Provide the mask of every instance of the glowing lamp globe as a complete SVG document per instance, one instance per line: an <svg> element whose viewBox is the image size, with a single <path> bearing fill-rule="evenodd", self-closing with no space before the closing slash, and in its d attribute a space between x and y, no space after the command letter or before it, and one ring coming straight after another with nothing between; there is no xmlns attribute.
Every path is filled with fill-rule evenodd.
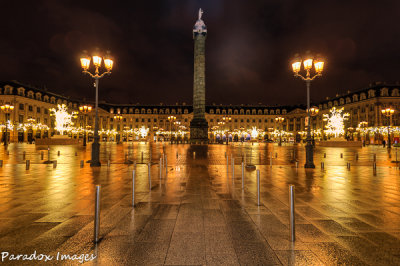
<svg viewBox="0 0 400 266"><path fill-rule="evenodd" d="M319 74L321 74L323 71L324 66L324 62L322 61L317 61L315 62L314 63L315 71Z"/></svg>
<svg viewBox="0 0 400 266"><path fill-rule="evenodd" d="M313 60L312 58L308 58L310 59L305 59L303 62L304 67L306 70L310 70L312 68Z"/></svg>
<svg viewBox="0 0 400 266"><path fill-rule="evenodd" d="M93 63L97 68L101 66L102 58L99 56L96 55L92 57L93 61Z"/></svg>
<svg viewBox="0 0 400 266"><path fill-rule="evenodd" d="M296 74L300 71L301 65L301 61L297 61L293 63L292 64L292 68L294 73Z"/></svg>

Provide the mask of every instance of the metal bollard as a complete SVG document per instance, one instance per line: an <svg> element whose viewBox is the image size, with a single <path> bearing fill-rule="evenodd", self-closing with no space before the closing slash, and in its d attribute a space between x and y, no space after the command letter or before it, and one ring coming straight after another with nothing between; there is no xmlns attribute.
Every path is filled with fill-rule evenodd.
<svg viewBox="0 0 400 266"><path fill-rule="evenodd" d="M96 185L95 204L95 208L94 227L94 241L96 244L99 240L100 222L100 193L101 187L100 185Z"/></svg>
<svg viewBox="0 0 400 266"><path fill-rule="evenodd" d="M193 159L197 158L196 157L196 152L193 152Z"/></svg>
<svg viewBox="0 0 400 266"><path fill-rule="evenodd" d="M235 176L234 171L234 164L235 166L234 159L234 158L233 155L231 160L232 162L232 179L234 179L234 174Z"/></svg>
<svg viewBox="0 0 400 266"><path fill-rule="evenodd" d="M26 170L29 170L30 166L30 160L26 160Z"/></svg>
<svg viewBox="0 0 400 266"><path fill-rule="evenodd" d="M176 152L176 157L178 160L178 152Z"/></svg>
<svg viewBox="0 0 400 266"><path fill-rule="evenodd" d="M260 205L260 171L261 170L257 169L257 203L259 207Z"/></svg>
<svg viewBox="0 0 400 266"><path fill-rule="evenodd" d="M3 167L3 160L0 160L0 167Z"/></svg>
<svg viewBox="0 0 400 266"><path fill-rule="evenodd" d="M277 152L276 154L275 152L275 158L279 157L278 156Z"/></svg>
<svg viewBox="0 0 400 266"><path fill-rule="evenodd" d="M136 161L134 161L134 169L136 169Z"/></svg>
<svg viewBox="0 0 400 266"><path fill-rule="evenodd" d="M321 169L324 169L324 162L321 162Z"/></svg>
<svg viewBox="0 0 400 266"><path fill-rule="evenodd" d="M81 160L80 163L80 167L83 168L84 166L84 160Z"/></svg>
<svg viewBox="0 0 400 266"><path fill-rule="evenodd" d="M45 159L44 158L44 154L42 150L41 152L41 160Z"/></svg>
<svg viewBox="0 0 400 266"><path fill-rule="evenodd" d="M60 151L58 151L58 156L60 156Z"/></svg>
<svg viewBox="0 0 400 266"><path fill-rule="evenodd" d="M326 153L324 153L324 158L326 158Z"/></svg>
<svg viewBox="0 0 400 266"><path fill-rule="evenodd" d="M141 152L141 161L143 164L143 152Z"/></svg>
<svg viewBox="0 0 400 266"><path fill-rule="evenodd" d="M225 151L225 158L227 158L227 155Z"/></svg>
<svg viewBox="0 0 400 266"><path fill-rule="evenodd" d="M23 150L23 160L25 160L26 154L25 150L24 152Z"/></svg>
<svg viewBox="0 0 400 266"><path fill-rule="evenodd" d="M295 167L298 168L298 161L295 162Z"/></svg>
<svg viewBox="0 0 400 266"><path fill-rule="evenodd" d="M79 155L77 154L79 153L75 152L75 156Z"/></svg>
<svg viewBox="0 0 400 266"><path fill-rule="evenodd" d="M149 185L149 189L151 192L151 164L149 161L148 166L148 171Z"/></svg>
<svg viewBox="0 0 400 266"><path fill-rule="evenodd" d="M207 150L207 157L209 157L209 152Z"/></svg>
<svg viewBox="0 0 400 266"><path fill-rule="evenodd" d="M343 153L340 153L340 158L343 158Z"/></svg>
<svg viewBox="0 0 400 266"><path fill-rule="evenodd" d="M289 203L290 207L289 212L290 233L290 241L293 242L295 241L295 187L294 185L290 185L289 188Z"/></svg>
<svg viewBox="0 0 400 266"><path fill-rule="evenodd" d="M227 170L227 174L229 171L229 156L226 156L226 160Z"/></svg>
<svg viewBox="0 0 400 266"><path fill-rule="evenodd" d="M56 168L57 166L57 160L54 160L53 163L53 168Z"/></svg>
<svg viewBox="0 0 400 266"><path fill-rule="evenodd" d="M373 169L376 170L376 162L374 162L373 165Z"/></svg>
<svg viewBox="0 0 400 266"><path fill-rule="evenodd" d="M111 162L109 158L107 162L107 167L110 167Z"/></svg>
<svg viewBox="0 0 400 266"><path fill-rule="evenodd" d="M7 155L9 155L9 150L7 150Z"/></svg>
<svg viewBox="0 0 400 266"><path fill-rule="evenodd" d="M376 154L373 154L373 159L375 163L376 161Z"/></svg>
<svg viewBox="0 0 400 266"><path fill-rule="evenodd" d="M356 162L358 159L358 153L356 153L355 158Z"/></svg>
<svg viewBox="0 0 400 266"><path fill-rule="evenodd" d="M350 170L350 162L348 162L347 165L347 169Z"/></svg>
<svg viewBox="0 0 400 266"><path fill-rule="evenodd" d="M242 173L242 190L244 190L244 162L242 161L241 165L242 169L241 167Z"/></svg>
<svg viewBox="0 0 400 266"><path fill-rule="evenodd" d="M162 160L160 157L159 164L159 175L161 181L162 178Z"/></svg>
<svg viewBox="0 0 400 266"><path fill-rule="evenodd" d="M165 166L166 176L168 173L168 169L167 156L165 155L164 154L165 158Z"/></svg>
<svg viewBox="0 0 400 266"><path fill-rule="evenodd" d="M133 170L132 175L132 207L136 206L135 205L135 170Z"/></svg>

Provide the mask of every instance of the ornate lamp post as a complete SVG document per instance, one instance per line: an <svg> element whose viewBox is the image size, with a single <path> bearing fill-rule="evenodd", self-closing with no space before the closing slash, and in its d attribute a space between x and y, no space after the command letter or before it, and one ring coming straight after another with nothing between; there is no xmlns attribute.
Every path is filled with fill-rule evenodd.
<svg viewBox="0 0 400 266"><path fill-rule="evenodd" d="M173 121L177 120L176 119L176 117L174 116L168 116L168 120L170 123L170 141L172 145L172 125Z"/></svg>
<svg viewBox="0 0 400 266"><path fill-rule="evenodd" d="M8 143L7 137L8 139L7 132L8 125L7 124L8 120L8 116L10 112L14 109L14 106L12 105L6 104L1 106L0 105L1 110L5 113L5 133L4 142L4 146L7 147Z"/></svg>
<svg viewBox="0 0 400 266"><path fill-rule="evenodd" d="M363 146L365 146L367 138L367 134L365 132L365 128L368 124L369 123L365 121L361 121L359 124L359 125L363 130L364 135L364 139Z"/></svg>
<svg viewBox="0 0 400 266"><path fill-rule="evenodd" d="M319 112L319 108L314 106L315 107L311 107L310 109L310 113L311 117L315 117ZM313 146L315 146L315 141L314 137L315 133L315 128L313 128L312 141ZM311 121L310 125L314 124L312 122L314 121Z"/></svg>
<svg viewBox="0 0 400 266"><path fill-rule="evenodd" d="M224 124L226 124L227 126L226 125L227 130L226 135L226 145L228 145L229 139L229 126L227 124L229 122L231 122L231 117L227 116L223 117L223 119Z"/></svg>
<svg viewBox="0 0 400 266"><path fill-rule="evenodd" d="M113 65L113 61L108 52L104 59L104 65L107 71L106 71L101 74L99 73L99 69L101 66L102 60L103 58L101 56L97 55L92 56L94 67L95 65L95 71L93 75L89 70L91 58L85 55L80 59L83 71L82 72L91 76L95 81L96 94L95 99L95 118L94 137L94 141L92 144L92 150L90 166L99 166L101 165L99 157L100 157L100 147L98 129L99 129L98 116L98 88L99 80L106 75L110 75Z"/></svg>
<svg viewBox="0 0 400 266"><path fill-rule="evenodd" d="M382 109L381 111L383 115L385 115L388 119L388 128L387 126L388 132L388 149L391 149L391 145L390 132L390 124L391 116L394 114L395 110L391 108L385 108L387 109Z"/></svg>
<svg viewBox="0 0 400 266"><path fill-rule="evenodd" d="M87 124L87 114L92 111L92 106L84 105L83 106L79 106L79 112L83 113L84 115L84 131L83 146L86 146L86 132L87 128L86 130Z"/></svg>
<svg viewBox="0 0 400 266"><path fill-rule="evenodd" d="M308 124L307 129L307 134L306 155L306 159L305 168L315 168L313 160L313 147L311 141L311 132L310 121L311 117L310 108L310 86L311 82L317 77L322 75L324 64L323 60L313 60L312 56L307 56L306 59L302 60L300 58L296 58L292 66L293 71L295 76L300 78L306 82L307 90L307 116L308 114L307 120ZM302 62L306 71L306 75L305 77L299 74L301 67ZM314 64L316 74L313 76L311 76L311 70Z"/></svg>
<svg viewBox="0 0 400 266"><path fill-rule="evenodd" d="M117 144L118 144L122 143L120 141L120 136L119 138L120 132L119 134L118 127L120 122L123 118L122 115L118 114L114 116L114 120L116 121L117 125L117 134L118 138L116 140Z"/></svg>
<svg viewBox="0 0 400 266"><path fill-rule="evenodd" d="M282 140L282 123L284 122L284 118L282 117L276 117L275 120L280 126L279 129L280 129L279 140L278 146L281 146Z"/></svg>
<svg viewBox="0 0 400 266"><path fill-rule="evenodd" d="M218 121L218 127L221 131L221 139L220 144L223 144L223 139L224 131L223 133L225 123L224 121L220 121L219 123Z"/></svg>

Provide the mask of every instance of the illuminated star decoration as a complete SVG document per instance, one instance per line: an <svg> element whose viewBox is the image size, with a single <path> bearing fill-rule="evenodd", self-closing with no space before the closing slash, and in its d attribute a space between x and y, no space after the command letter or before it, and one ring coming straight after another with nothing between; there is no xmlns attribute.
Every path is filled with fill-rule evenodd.
<svg viewBox="0 0 400 266"><path fill-rule="evenodd" d="M253 127L251 133L251 135L252 139L256 139L257 138L259 133L256 127Z"/></svg>
<svg viewBox="0 0 400 266"><path fill-rule="evenodd" d="M59 103L56 110L54 107L49 110L53 113L50 115L55 116L55 130L59 131L61 135L64 135L64 131L67 130L71 130L73 125L72 120L74 113L71 114L67 112L67 106L64 104L60 105Z"/></svg>
<svg viewBox="0 0 400 266"><path fill-rule="evenodd" d="M345 108L337 109L334 107L330 110L330 114L324 114L324 121L327 121L327 125L325 127L328 129L324 131L329 135L334 135L335 137L339 137L339 136L344 134L344 120L347 120L350 115L348 114L350 113L342 113L344 109Z"/></svg>

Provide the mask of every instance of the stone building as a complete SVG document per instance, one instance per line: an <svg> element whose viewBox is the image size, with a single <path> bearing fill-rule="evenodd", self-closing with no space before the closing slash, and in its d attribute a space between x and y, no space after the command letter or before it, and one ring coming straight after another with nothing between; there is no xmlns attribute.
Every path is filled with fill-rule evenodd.
<svg viewBox="0 0 400 266"><path fill-rule="evenodd" d="M138 139L132 131L142 127L150 129L147 139L153 140L155 136L169 140L171 133L180 130L184 133L181 140L187 140L189 136L190 121L193 117L193 107L184 103L172 105L111 104L104 102L99 102L99 128L102 141L132 141ZM9 119L13 127L9 134L10 141L15 142L49 137L55 134L54 127L54 117L50 115L49 108L54 108L59 104L66 104L70 111L79 111L79 106L86 104L94 106L94 102L74 99L53 93L48 90L25 85L16 81L0 83L0 105L10 104L16 107L9 115ZM362 121L367 122L369 128L391 125L393 127L399 126L400 96L400 84L390 85L383 83L375 83L366 88L330 98L318 103L314 103L320 110L319 114L313 118L311 124L313 129L320 129L324 128L323 114L327 114L332 107L342 108L351 115L345 127L356 129ZM254 127L267 133L275 131L276 129L283 130L295 136L305 131L305 121L306 113L305 106L280 106L252 105L222 105L212 104L205 107L205 115L209 128L209 140L214 141L213 128L218 128L232 132L236 130L249 131ZM94 110L86 116L80 113L74 120L75 126L83 128L86 120L87 130L94 129ZM381 114L381 109L389 106L398 111L389 119ZM4 137L5 114L0 114L0 123L2 127L2 140ZM78 138L83 138L83 134L78 132L70 132L71 137ZM285 118L281 126L275 121L277 117ZM120 115L122 119L115 119L115 115ZM269 133L266 138L271 138ZM88 137L92 137L89 132ZM231 140L235 140L234 135Z"/></svg>

